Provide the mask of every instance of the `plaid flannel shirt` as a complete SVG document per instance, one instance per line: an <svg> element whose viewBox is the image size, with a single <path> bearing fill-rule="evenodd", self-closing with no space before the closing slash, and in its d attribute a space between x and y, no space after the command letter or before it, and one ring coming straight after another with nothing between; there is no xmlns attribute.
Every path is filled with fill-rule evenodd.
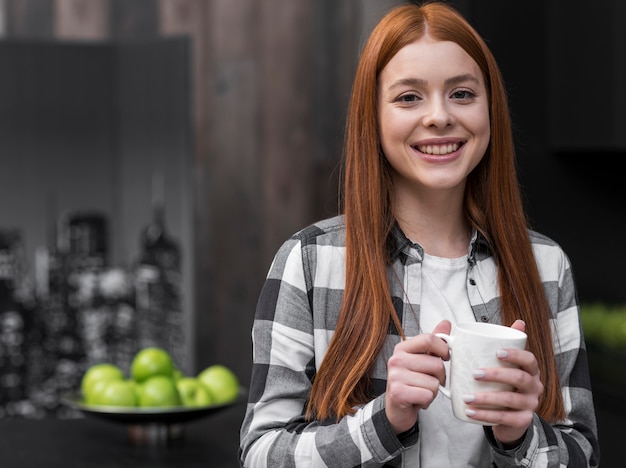
<svg viewBox="0 0 626 468"><path fill-rule="evenodd" d="M386 362L400 338L397 334L390 333L373 369L372 386L376 396L371 401L337 422L306 421L304 417L305 406L311 390L312 380L324 357L338 320L345 281L345 227L342 215L314 224L296 233L279 248L272 263L258 302L252 333L253 347L253 366L248 404L242 425L239 455L242 466L253 468L299 467L401 467L404 452L419 441L419 425L399 438L393 431L385 414L384 395L386 380ZM520 446L513 450L504 450L499 447L490 428L485 428L485 435L489 443L492 466L575 467L597 466L599 458L595 414L575 287L568 257L553 240L530 230L530 237L551 310L551 323L556 359L568 418L552 426L537 415ZM409 241L397 227L393 233L392 265L389 274L393 302L407 337L419 333L422 248ZM484 241L474 232L468 255L467 293L477 321L500 323L498 294L495 263Z"/></svg>

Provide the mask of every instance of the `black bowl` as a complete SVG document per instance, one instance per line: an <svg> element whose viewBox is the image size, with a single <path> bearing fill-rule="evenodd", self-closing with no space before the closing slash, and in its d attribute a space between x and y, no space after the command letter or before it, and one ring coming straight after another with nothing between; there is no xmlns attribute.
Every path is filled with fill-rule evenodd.
<svg viewBox="0 0 626 468"><path fill-rule="evenodd" d="M87 416L95 417L111 421L133 425L153 423L169 425L187 422L214 414L246 401L247 393L244 388L240 388L239 394L236 400L225 404L211 405L200 407L179 407L157 408L104 406L86 404L80 392L67 395L61 400L65 405L78 410Z"/></svg>

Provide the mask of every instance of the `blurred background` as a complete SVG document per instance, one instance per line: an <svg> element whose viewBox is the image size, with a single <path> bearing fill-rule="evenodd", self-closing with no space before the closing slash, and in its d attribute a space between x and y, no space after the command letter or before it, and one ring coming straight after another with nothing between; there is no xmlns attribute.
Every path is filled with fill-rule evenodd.
<svg viewBox="0 0 626 468"><path fill-rule="evenodd" d="M74 386L84 365L107 358L124 362L139 343L159 343L171 348L184 371L193 372L217 362L230 366L247 385L251 366L250 331L257 297L274 252L287 237L305 225L337 212L337 183L345 112L359 50L372 26L397 0L0 0L0 391L0 417L63 411L54 404L60 393ZM520 177L532 227L558 240L572 259L581 302L615 308L626 302L623 268L626 258L622 181L616 166L626 153L626 3L617 0L583 1L505 2L494 0L452 0L485 38L499 61L508 90L516 136ZM599 387L623 366L596 377ZM617 397L610 405L624 405Z"/></svg>

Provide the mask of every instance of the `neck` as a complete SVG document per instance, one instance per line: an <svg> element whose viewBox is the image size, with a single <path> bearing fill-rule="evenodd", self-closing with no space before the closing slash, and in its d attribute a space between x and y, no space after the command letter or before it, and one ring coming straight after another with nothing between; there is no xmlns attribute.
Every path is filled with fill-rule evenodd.
<svg viewBox="0 0 626 468"><path fill-rule="evenodd" d="M445 258L457 258L467 254L471 235L471 231L470 227L464 224L463 227L451 229L442 228L438 229L431 225L426 226L410 224L398 218L398 222L405 235L412 241L421 245L426 253L435 256Z"/></svg>
<svg viewBox="0 0 626 468"><path fill-rule="evenodd" d="M448 200L441 203L423 203L423 201L414 201L410 203L397 203L395 213L399 226L410 240L421 245L427 254L445 258L456 258L467 254L471 233L471 227L465 218L462 208L462 203L452 203Z"/></svg>

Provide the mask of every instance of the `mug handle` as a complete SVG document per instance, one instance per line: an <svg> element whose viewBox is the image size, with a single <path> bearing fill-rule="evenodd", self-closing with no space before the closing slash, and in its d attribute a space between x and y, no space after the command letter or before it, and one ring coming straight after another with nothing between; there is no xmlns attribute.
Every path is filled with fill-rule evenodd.
<svg viewBox="0 0 626 468"><path fill-rule="evenodd" d="M454 337L450 335L443 333L435 333L435 337L436 336L442 339L447 344L451 351L452 347L452 344L454 340ZM443 395L449 399L451 399L451 394L450 390L441 385L439 385L439 390ZM447 378L449 378L448 375Z"/></svg>

